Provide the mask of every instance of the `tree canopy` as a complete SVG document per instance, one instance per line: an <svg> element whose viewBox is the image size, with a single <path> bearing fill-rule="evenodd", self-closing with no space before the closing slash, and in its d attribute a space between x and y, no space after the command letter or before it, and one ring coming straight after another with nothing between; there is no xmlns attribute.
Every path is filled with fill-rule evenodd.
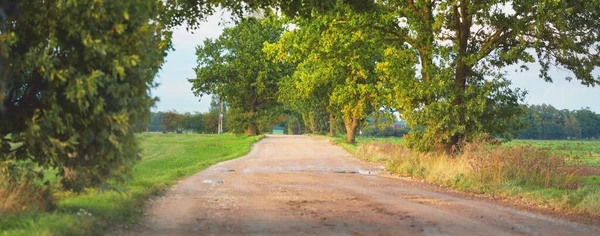
<svg viewBox="0 0 600 236"><path fill-rule="evenodd" d="M463 143L488 136L510 138L521 125L519 117L525 111L520 105L526 91L511 88L504 71L508 66L520 66L524 70L528 69L526 65L535 62L541 64L540 77L549 82L554 79L549 72L551 66L570 71L571 75L563 79L576 80L586 86L596 86L600 80L594 72L600 64L598 53L600 2L580 0L506 1L502 0L486 1L463 0L459 1L424 0L350 1L336 0L321 1L301 0L249 0L237 4L233 1L221 2L226 6L242 9L249 9L274 6L293 19L303 19L314 23L328 15L333 16L326 20L329 24L337 23L348 31L377 31L382 37L378 46L385 49L385 54L378 63L381 80L396 80L395 93L396 104L392 107L399 111L413 131L408 138L409 146L422 151L441 149L447 151L458 150ZM344 10L349 8L355 16L353 21ZM198 3L194 1L187 1L183 5ZM309 65L298 64L299 70ZM318 51L319 47L309 49Z"/></svg>
<svg viewBox="0 0 600 236"><path fill-rule="evenodd" d="M548 72L551 65L573 72L566 80L576 79L584 85L591 86L598 84L600 79L592 73L599 65L598 48L600 3L596 1L475 1L399 0L377 1L341 1L334 0L319 2L305 1L272 1L275 5L279 4L286 13L312 20L350 5L356 13L366 15L354 29L374 29L384 34L387 42L406 47L389 49L381 64L386 78L399 79L398 102L396 106L413 131L409 138L409 145L419 150L430 150L437 146L448 151L483 135L511 137L510 131L519 126L518 117L523 111L518 104L524 96L524 91L509 88L510 81L504 78L503 69L511 65L521 65L524 70L527 63L538 62L541 66L540 77L548 82L553 79ZM339 14L331 22L348 20ZM414 76L407 76L407 68L414 70ZM416 63L407 63L407 58L411 58ZM381 44L383 48L391 44Z"/></svg>
<svg viewBox="0 0 600 236"><path fill-rule="evenodd" d="M548 140L553 139L596 139L600 138L600 115L588 109L582 109L570 111L557 109L551 105L544 104L540 105L531 105L526 108L527 111L521 118L527 127L519 132L519 138L526 139L544 139Z"/></svg>
<svg viewBox="0 0 600 236"><path fill-rule="evenodd" d="M0 31L0 84L1 103L3 108L0 113L0 172L7 175L19 170L19 162L30 161L41 167L59 169L64 188L80 190L86 186L95 186L110 178L125 180L128 172L139 156L133 133L135 123L139 120L147 119L154 100L149 94L149 89L155 86L153 80L161 65L166 52L170 47L170 35L158 20L162 5L159 1L136 0L126 1L85 1L18 1L14 7L19 10L12 14L5 14Z"/></svg>
<svg viewBox="0 0 600 236"><path fill-rule="evenodd" d="M205 94L215 94L228 103L231 114L229 123L240 124L241 128L233 131L238 132L244 130L247 135L254 135L257 131L257 123L260 118L268 114L269 109L277 105L278 80L290 72L291 67L279 62L273 62L266 57L262 50L264 42L276 42L282 34L284 29L281 23L277 19L270 17L265 19L249 18L243 19L234 27L225 29L218 39L208 39L197 49L198 65L195 78L189 80L193 85L192 91L198 96Z"/></svg>
<svg viewBox="0 0 600 236"><path fill-rule="evenodd" d="M366 28L357 29L350 26L364 20L365 16L354 13L350 8L342 9L336 14L323 14L308 20L298 20L293 22L298 29L290 31L284 35L277 45L267 45L265 49L275 55L275 60L284 60L297 65L294 74L286 82L286 88L281 95L292 104L304 103L296 106L300 113L309 113L305 116L314 116L320 109L324 109L332 116L339 116L344 122L348 141L353 143L361 122L369 115L388 105L391 98L391 84L382 77L377 76L376 68L383 56L383 48L379 46L377 35L374 29ZM329 123L334 123L332 118Z"/></svg>

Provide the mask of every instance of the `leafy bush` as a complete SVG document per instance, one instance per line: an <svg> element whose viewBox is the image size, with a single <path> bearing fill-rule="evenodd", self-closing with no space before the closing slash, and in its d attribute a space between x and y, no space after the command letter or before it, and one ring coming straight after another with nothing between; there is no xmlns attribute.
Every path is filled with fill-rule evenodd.
<svg viewBox="0 0 600 236"><path fill-rule="evenodd" d="M0 216L10 213L14 213L33 210L42 211L51 210L54 206L51 191L49 184L45 184L34 181L39 173L35 172L34 163L28 163L0 162Z"/></svg>

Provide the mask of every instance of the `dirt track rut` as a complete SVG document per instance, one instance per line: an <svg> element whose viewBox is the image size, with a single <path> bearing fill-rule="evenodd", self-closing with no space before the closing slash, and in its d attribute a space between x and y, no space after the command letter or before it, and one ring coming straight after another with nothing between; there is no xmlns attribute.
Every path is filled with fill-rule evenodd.
<svg viewBox="0 0 600 236"><path fill-rule="evenodd" d="M138 235L339 235L600 235L600 230L594 226L560 220L534 213L508 208L483 201L466 199L423 189L400 181L376 175L382 167L359 161L340 148L331 144L325 139L302 136L274 136L267 137L255 145L252 151L244 157L215 165L177 184L164 195L151 202L147 210L147 216L139 228L125 234Z"/></svg>

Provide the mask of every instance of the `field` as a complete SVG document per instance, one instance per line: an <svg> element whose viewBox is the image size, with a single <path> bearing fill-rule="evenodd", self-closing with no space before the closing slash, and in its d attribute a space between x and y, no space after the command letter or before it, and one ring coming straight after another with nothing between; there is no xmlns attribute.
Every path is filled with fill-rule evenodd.
<svg viewBox="0 0 600 236"><path fill-rule="evenodd" d="M514 140L506 144L506 146L524 146L529 145L546 149L564 154L566 157L570 158L574 165L583 166L600 166L600 141L588 141L554 140L550 141L544 140Z"/></svg>
<svg viewBox="0 0 600 236"><path fill-rule="evenodd" d="M58 206L55 211L46 213L32 212L10 216L6 216L0 220L0 235L78 235L101 234L107 230L112 225L133 223L141 214L141 209L143 201L158 193L178 180L191 175L216 163L242 156L248 152L252 144L261 138L252 137L225 135L167 134L140 134L138 138L142 152L142 160L134 167L133 180L126 185L122 191L89 189L85 194L77 195L67 192L55 192Z"/></svg>

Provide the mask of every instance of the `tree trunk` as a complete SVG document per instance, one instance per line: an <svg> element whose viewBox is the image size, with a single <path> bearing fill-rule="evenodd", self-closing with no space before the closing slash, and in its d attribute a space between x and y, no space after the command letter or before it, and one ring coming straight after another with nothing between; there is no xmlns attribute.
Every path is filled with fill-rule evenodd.
<svg viewBox="0 0 600 236"><path fill-rule="evenodd" d="M467 4L461 4L460 6L456 6L453 8L454 14L454 20L456 31L456 36L458 48L458 54L456 60L456 69L454 83L454 88L455 98L452 103L454 109L458 109L458 117L456 117L458 124L464 126L468 129L469 128L466 121L465 116L466 111L463 109L464 97L468 81L468 77L471 75L472 67L471 65L467 64L466 60L468 56L468 41L470 33L470 29L472 24L472 19L467 10L468 8ZM468 131L462 132L464 133L455 134L450 138L450 142L446 146L446 152L453 153L460 151L460 144L464 141Z"/></svg>
<svg viewBox="0 0 600 236"><path fill-rule="evenodd" d="M317 130L316 123L314 113L315 112L310 112L309 115L310 129L311 133L315 134L319 132Z"/></svg>
<svg viewBox="0 0 600 236"><path fill-rule="evenodd" d="M332 114L330 114L329 131L329 136L334 137L335 135L335 116Z"/></svg>
<svg viewBox="0 0 600 236"><path fill-rule="evenodd" d="M350 143L355 143L356 141L356 134L359 123L357 118L349 117L344 119L346 130L346 141Z"/></svg>
<svg viewBox="0 0 600 236"><path fill-rule="evenodd" d="M245 132L246 135L248 136L252 136L256 135L256 129L254 125L255 124L249 124Z"/></svg>
<svg viewBox="0 0 600 236"><path fill-rule="evenodd" d="M304 132L302 133L310 133L310 126L309 122L310 123L308 119L308 115L304 114L300 115L302 116L302 121L304 124Z"/></svg>
<svg viewBox="0 0 600 236"><path fill-rule="evenodd" d="M246 132L245 130L245 135L249 136L253 136L257 134L256 127L255 128L256 120L255 114L256 108L256 106L254 102L251 102L250 105L248 113L247 111L248 118L247 123L248 121Z"/></svg>
<svg viewBox="0 0 600 236"><path fill-rule="evenodd" d="M294 135L296 134L294 130L294 126L295 126L294 122L289 122L287 127L288 129L288 135Z"/></svg>
<svg viewBox="0 0 600 236"><path fill-rule="evenodd" d="M88 177L84 175L79 171L73 167L63 167L62 170L61 175L60 182L64 190L70 190L76 192L82 192L86 186L86 184L88 181Z"/></svg>

